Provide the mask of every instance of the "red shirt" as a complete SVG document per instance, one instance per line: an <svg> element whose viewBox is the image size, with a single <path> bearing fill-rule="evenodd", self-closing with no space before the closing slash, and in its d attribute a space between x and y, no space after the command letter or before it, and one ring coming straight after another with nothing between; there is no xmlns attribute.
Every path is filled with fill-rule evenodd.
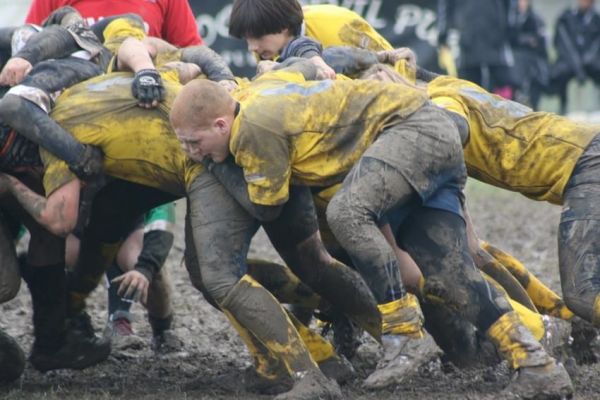
<svg viewBox="0 0 600 400"><path fill-rule="evenodd" d="M26 23L41 24L49 15L53 11L63 6L71 6L78 10L82 16L86 18L90 25L102 18L108 16L126 13L135 13L141 16L147 25L149 35L162 38L179 47L202 44L202 39L199 34L195 18L187 0L33 0L26 19Z"/></svg>

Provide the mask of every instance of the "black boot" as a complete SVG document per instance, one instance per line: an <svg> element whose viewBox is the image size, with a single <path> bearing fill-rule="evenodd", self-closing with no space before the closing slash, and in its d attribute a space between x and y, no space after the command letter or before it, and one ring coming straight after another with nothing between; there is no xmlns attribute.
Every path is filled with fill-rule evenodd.
<svg viewBox="0 0 600 400"><path fill-rule="evenodd" d="M30 357L30 361L36 369L43 372L49 370L66 368L73 369L81 369L95 364L107 358L110 352L110 344L100 340L93 335L84 335L79 331L68 328L66 318L66 278L63 264L38 267L24 266L22 273L31 293L33 306L33 320L35 340Z"/></svg>
<svg viewBox="0 0 600 400"><path fill-rule="evenodd" d="M11 382L19 378L23 372L25 367L25 357L23 351L15 340L10 336L1 330L0 331L0 384Z"/></svg>

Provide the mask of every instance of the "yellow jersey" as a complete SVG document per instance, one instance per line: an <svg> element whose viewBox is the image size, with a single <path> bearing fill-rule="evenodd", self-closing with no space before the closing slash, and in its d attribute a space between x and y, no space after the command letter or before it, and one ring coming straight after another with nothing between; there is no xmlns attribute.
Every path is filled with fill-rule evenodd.
<svg viewBox="0 0 600 400"><path fill-rule="evenodd" d="M324 5L308 5L303 7L304 19L304 31L302 34L312 38L321 43L324 48L332 46L349 46L367 49L372 51L389 50L393 49L390 43L382 36L365 20L355 12L346 8L333 5L326 4Z"/></svg>
<svg viewBox="0 0 600 400"><path fill-rule="evenodd" d="M544 200L556 204L561 204L563 192L577 161L589 143L600 131L600 125L574 122L564 117L546 112L534 112L528 107L492 94L473 83L448 76L440 76L427 85L427 92L435 104L464 117L469 124L469 139L464 148L464 156L469 176L490 184L521 193L535 200Z"/></svg>
<svg viewBox="0 0 600 400"><path fill-rule="evenodd" d="M313 186L326 186L340 182L388 123L407 117L427 102L427 94L413 87L372 81L350 80L304 81L302 75L282 72L286 77L275 75L262 77L235 93L235 97L240 103L240 111L233 123L230 141L230 150L237 164L243 168L250 198L255 203L265 205L279 205L288 200L289 183Z"/></svg>
<svg viewBox="0 0 600 400"><path fill-rule="evenodd" d="M104 168L107 175L165 191L178 196L184 196L189 185L196 176L203 171L202 165L190 160L182 150L169 122L169 112L174 99L181 87L175 71L162 74L165 91L165 99L157 108L151 109L140 108L131 93L132 73L113 73L97 77L71 87L58 97L55 107L51 113L52 118L82 143L100 147L104 153ZM47 195L66 183L75 178L64 162L44 152L42 157L46 168L44 183Z"/></svg>

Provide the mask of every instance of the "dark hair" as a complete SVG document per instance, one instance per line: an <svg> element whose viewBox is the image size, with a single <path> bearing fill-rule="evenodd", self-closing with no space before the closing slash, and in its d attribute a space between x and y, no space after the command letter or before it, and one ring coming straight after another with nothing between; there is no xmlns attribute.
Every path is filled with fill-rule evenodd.
<svg viewBox="0 0 600 400"><path fill-rule="evenodd" d="M268 34L273 34L282 32L286 28L290 31L291 35L296 36L300 34L303 17L302 7L297 0L235 0L232 7L229 24L229 34L234 37L241 39L248 37L253 38L258 38Z"/></svg>

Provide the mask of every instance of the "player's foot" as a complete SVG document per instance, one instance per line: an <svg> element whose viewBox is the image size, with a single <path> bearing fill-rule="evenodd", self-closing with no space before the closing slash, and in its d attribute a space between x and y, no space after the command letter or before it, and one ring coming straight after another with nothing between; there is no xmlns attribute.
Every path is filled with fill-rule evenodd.
<svg viewBox="0 0 600 400"><path fill-rule="evenodd" d="M372 389L381 389L395 384L399 384L406 378L417 372L420 367L428 363L438 357L441 352L432 337L427 332L423 338L414 338L404 335L393 335L389 334L382 337L384 352L384 357L379 362L376 369L365 381L365 387Z"/></svg>
<svg viewBox="0 0 600 400"><path fill-rule="evenodd" d="M325 399L330 400L342 398L341 390L338 384L333 380L329 379L323 375L320 371L316 370L317 371L306 371L299 374L294 380L294 384L291 390L275 397L275 400L310 400Z"/></svg>

